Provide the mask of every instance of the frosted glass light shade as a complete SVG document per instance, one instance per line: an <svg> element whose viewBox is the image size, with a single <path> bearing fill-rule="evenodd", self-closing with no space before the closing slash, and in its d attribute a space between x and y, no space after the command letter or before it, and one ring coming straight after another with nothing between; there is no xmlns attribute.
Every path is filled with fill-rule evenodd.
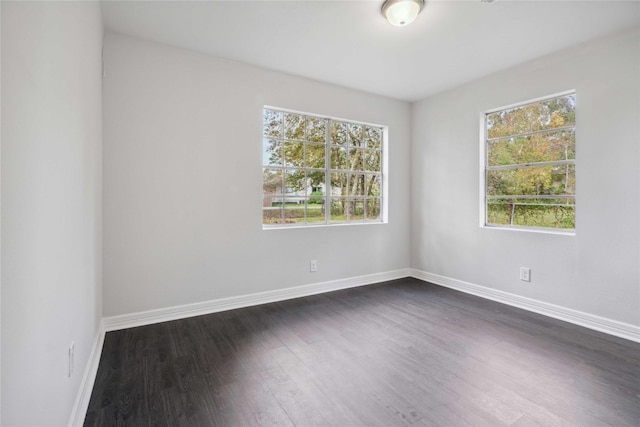
<svg viewBox="0 0 640 427"><path fill-rule="evenodd" d="M386 0L382 7L382 12L390 23L395 26L405 26L414 21L424 5L424 0Z"/></svg>

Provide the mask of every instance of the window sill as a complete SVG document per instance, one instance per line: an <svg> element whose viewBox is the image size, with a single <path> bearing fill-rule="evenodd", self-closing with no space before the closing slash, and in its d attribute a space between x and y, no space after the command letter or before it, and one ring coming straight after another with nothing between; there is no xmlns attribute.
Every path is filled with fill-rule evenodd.
<svg viewBox="0 0 640 427"><path fill-rule="evenodd" d="M304 225L293 224L289 225L262 225L262 230L277 230L300 229L305 229L328 228L336 227L353 226L383 225L388 224L388 221L363 221L361 222L339 223L324 224Z"/></svg>
<svg viewBox="0 0 640 427"><path fill-rule="evenodd" d="M495 225L491 225L483 224L480 228L499 230L516 231L534 233L549 234L569 236L575 236L576 234L575 229L570 230L556 229L543 228L531 227L507 226Z"/></svg>

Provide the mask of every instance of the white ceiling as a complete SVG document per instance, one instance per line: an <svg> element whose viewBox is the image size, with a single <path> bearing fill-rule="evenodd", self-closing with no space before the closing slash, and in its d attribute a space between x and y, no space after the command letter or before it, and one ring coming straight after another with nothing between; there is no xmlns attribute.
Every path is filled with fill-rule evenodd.
<svg viewBox="0 0 640 427"><path fill-rule="evenodd" d="M371 0L333 1L270 1L266 0L248 1L106 1L102 3L105 27L109 30L293 74L408 101L414 101L488 74L552 52L640 24L640 1L538 1L497 0L489 4L478 0L429 0L416 21L408 27L392 27L380 13L382 1Z"/></svg>

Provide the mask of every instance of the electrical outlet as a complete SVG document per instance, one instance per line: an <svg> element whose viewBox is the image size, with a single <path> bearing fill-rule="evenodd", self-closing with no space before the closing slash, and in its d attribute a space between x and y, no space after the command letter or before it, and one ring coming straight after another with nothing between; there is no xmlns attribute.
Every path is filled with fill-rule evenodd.
<svg viewBox="0 0 640 427"><path fill-rule="evenodd" d="M316 272L318 271L318 267L317 260L311 260L310 263L310 272Z"/></svg>
<svg viewBox="0 0 640 427"><path fill-rule="evenodd" d="M530 282L530 268L522 267L520 269L520 280L523 281Z"/></svg>
<svg viewBox="0 0 640 427"><path fill-rule="evenodd" d="M76 343L72 342L71 343L68 350L68 358L69 356L68 365L68 376L71 377L73 373L74 367L74 350L75 344Z"/></svg>

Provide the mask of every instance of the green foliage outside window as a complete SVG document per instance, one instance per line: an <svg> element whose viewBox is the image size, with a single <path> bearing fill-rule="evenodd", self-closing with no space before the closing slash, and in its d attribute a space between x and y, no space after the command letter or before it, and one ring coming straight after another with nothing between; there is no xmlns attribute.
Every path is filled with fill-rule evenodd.
<svg viewBox="0 0 640 427"><path fill-rule="evenodd" d="M485 186L486 190L486 223L492 225L506 225L566 229L575 229L575 192L576 184L575 161L576 146L575 135L575 93L486 114L485 119L486 138L485 142L486 154Z"/></svg>
<svg viewBox="0 0 640 427"><path fill-rule="evenodd" d="M267 108L263 112L263 224L267 224L369 221L381 221L382 175L382 151L383 131L380 127Z"/></svg>

